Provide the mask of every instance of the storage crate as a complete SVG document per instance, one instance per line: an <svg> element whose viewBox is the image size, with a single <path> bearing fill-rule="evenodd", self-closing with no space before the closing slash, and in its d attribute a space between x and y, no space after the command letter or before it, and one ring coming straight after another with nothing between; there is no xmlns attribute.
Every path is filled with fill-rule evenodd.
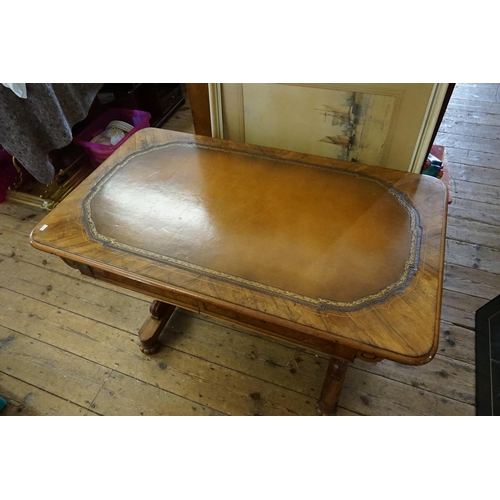
<svg viewBox="0 0 500 500"><path fill-rule="evenodd" d="M151 116L148 112L137 110L118 108L110 108L105 111L79 133L74 138L73 142L83 148L93 165L97 166L107 159L110 155L138 130L148 127ZM126 122L133 126L133 129L125 135L123 139L114 146L94 143L90 141L104 131L108 125L112 120L118 120Z"/></svg>

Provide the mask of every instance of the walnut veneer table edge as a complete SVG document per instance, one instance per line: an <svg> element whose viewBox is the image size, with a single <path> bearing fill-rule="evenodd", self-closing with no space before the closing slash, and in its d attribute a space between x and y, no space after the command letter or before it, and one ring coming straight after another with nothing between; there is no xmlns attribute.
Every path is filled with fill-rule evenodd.
<svg viewBox="0 0 500 500"><path fill-rule="evenodd" d="M441 293L438 294L435 310L434 338L430 350L414 357L401 356L394 352L389 352L374 345L369 348L364 344L352 339L336 338L330 332L326 332L258 311L253 310L249 313L248 308L196 292L170 285L166 288L165 283L148 277L137 275L96 260L37 242L36 235L46 222L50 214L31 232L30 241L34 248L57 255L70 266L78 270L84 275L120 286L150 296L155 299L150 307L150 313L140 331L139 335L142 351L147 354L153 354L158 348L158 338L164 327L177 307L219 318L241 326L247 327L287 342L331 357L318 405L319 410L324 414L335 414L348 365L356 358L374 362L386 359L413 365L423 364L431 360L436 353L438 344L441 301ZM270 154L292 159L305 158L310 162L317 162L324 166L347 163L326 158L255 146L238 144L210 138L168 132L174 139L193 140L200 144L216 144L266 155ZM442 293L444 259L444 248L446 229L446 202L444 202L443 226L440 230L441 240L439 288ZM103 175L95 171L70 197L77 197L79 192L92 186ZM115 162L121 160L117 151L101 167L110 169ZM136 140L140 145L148 129L137 135L129 140L129 149L133 148L131 141ZM363 170L363 165L349 163L349 167ZM127 151L121 147L121 158L126 157Z"/></svg>

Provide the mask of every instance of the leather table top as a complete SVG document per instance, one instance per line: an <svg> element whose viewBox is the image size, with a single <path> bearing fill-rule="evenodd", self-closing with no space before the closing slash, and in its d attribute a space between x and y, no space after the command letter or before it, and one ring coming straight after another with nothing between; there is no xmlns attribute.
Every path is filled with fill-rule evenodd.
<svg viewBox="0 0 500 500"><path fill-rule="evenodd" d="M278 321L301 325L308 330L383 352L387 358L415 364L428 360L436 350L441 299L447 198L445 187L438 179L392 170L154 129L144 129L133 136L36 227L32 234L32 244L39 249L137 279L163 283L165 287L207 301L222 301Z"/></svg>

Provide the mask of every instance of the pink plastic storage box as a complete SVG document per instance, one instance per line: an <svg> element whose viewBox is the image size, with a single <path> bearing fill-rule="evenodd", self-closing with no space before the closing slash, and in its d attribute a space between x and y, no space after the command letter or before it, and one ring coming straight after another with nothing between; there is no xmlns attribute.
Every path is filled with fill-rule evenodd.
<svg viewBox="0 0 500 500"><path fill-rule="evenodd" d="M136 110L120 108L110 108L104 112L78 134L74 138L73 142L83 148L94 166L97 166L107 159L110 155L138 130L149 127L149 122L151 115L147 112ZM126 122L134 127L131 131L127 133L123 139L114 146L103 145L89 142L95 137L104 131L108 125L112 120L118 120Z"/></svg>

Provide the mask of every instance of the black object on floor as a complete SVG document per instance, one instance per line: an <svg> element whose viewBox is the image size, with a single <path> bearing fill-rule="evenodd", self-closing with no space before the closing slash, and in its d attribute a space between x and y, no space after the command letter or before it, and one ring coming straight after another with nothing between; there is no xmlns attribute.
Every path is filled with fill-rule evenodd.
<svg viewBox="0 0 500 500"><path fill-rule="evenodd" d="M475 319L476 345L476 416L496 415L500 415L500 295L495 298L476 311Z"/></svg>

